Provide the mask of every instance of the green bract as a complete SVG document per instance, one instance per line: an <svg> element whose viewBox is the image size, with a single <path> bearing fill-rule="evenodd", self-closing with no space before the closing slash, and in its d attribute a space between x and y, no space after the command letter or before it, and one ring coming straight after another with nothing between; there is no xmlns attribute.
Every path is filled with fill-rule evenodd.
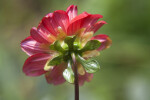
<svg viewBox="0 0 150 100"><path fill-rule="evenodd" d="M72 51L74 50L74 48L73 44L75 40L76 37L74 36L67 36L64 41L68 46L69 50Z"/></svg>
<svg viewBox="0 0 150 100"><path fill-rule="evenodd" d="M86 72L91 73L93 73L100 69L100 65L99 64L96 60L92 59L86 60L79 55L75 56L77 57L78 62L80 62L84 68L85 68Z"/></svg>
<svg viewBox="0 0 150 100"><path fill-rule="evenodd" d="M48 65L53 66L61 64L61 63L63 60L63 55L58 55L60 56L57 56L50 60L50 63L49 61Z"/></svg>
<svg viewBox="0 0 150 100"><path fill-rule="evenodd" d="M82 52L94 50L99 48L101 44L98 40L91 40L89 41L88 41L84 47L80 50Z"/></svg>
<svg viewBox="0 0 150 100"><path fill-rule="evenodd" d="M74 83L74 75L71 65L71 61L68 61L68 68L64 70L63 75L67 82L68 81L70 83Z"/></svg>
<svg viewBox="0 0 150 100"><path fill-rule="evenodd" d="M54 43L50 45L50 49L56 51L64 53L68 48L66 44L62 45L64 46L62 47L59 41L55 41ZM63 47L64 47L64 48L63 49Z"/></svg>

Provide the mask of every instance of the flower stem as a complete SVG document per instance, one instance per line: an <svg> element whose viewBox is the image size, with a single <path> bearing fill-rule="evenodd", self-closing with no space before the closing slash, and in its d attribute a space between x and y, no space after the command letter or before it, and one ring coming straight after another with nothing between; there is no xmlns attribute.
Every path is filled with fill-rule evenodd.
<svg viewBox="0 0 150 100"><path fill-rule="evenodd" d="M74 79L75 91L75 100L79 100L79 88L78 79L77 66L75 55L74 53L71 54L73 62L74 73L75 81Z"/></svg>

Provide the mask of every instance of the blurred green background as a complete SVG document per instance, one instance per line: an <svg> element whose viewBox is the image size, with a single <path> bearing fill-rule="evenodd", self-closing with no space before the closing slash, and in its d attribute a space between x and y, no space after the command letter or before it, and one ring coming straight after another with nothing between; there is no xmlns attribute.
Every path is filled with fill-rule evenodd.
<svg viewBox="0 0 150 100"><path fill-rule="evenodd" d="M101 70L94 74L93 80L89 83L85 83L85 85L80 88L80 100L150 100L150 0L0 0L0 100L74 100L74 87L68 83L63 84L58 86L54 86L45 82L44 76L38 77L27 77L22 71L22 67L26 58L29 57L25 53L21 51L20 46L20 42L29 35L30 27L37 26L40 21L46 14L55 10L65 10L69 5L74 4L78 5L79 13L86 11L93 14L100 14L104 16L103 20L105 20L108 24L103 26L96 34L106 34L110 36L113 42L112 46L108 50L102 51L100 57L96 59L98 59L101 66Z"/></svg>

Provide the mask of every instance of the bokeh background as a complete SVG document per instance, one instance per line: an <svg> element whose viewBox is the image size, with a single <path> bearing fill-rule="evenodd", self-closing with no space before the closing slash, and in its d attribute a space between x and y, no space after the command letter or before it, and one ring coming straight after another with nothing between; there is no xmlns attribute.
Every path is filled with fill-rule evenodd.
<svg viewBox="0 0 150 100"><path fill-rule="evenodd" d="M150 100L150 0L0 0L0 100L74 100L74 86L67 83L57 86L52 85L45 82L44 76L38 77L27 77L22 71L22 67L26 58L29 57L25 53L21 51L20 46L20 42L30 34L29 32L32 26L37 26L40 21L46 14L55 10L65 10L70 4L74 4L78 5L79 13L86 11L93 14L101 14L105 17L103 18L108 24L103 26L97 33L98 34L102 33L110 36L113 42L111 48L101 52L101 56L97 58L101 66L101 70L94 74L93 80L89 83L85 83L84 86L80 87L80 100Z"/></svg>

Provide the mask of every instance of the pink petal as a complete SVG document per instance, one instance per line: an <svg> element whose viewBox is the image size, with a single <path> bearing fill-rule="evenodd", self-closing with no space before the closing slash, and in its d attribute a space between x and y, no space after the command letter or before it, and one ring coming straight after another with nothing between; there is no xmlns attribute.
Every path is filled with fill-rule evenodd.
<svg viewBox="0 0 150 100"><path fill-rule="evenodd" d="M63 76L63 72L65 68L65 67L61 65L57 65L59 66L56 66L50 71L45 74L46 79L49 84L52 84L57 85L61 84L65 82L65 80Z"/></svg>
<svg viewBox="0 0 150 100"><path fill-rule="evenodd" d="M85 12L81 14L73 19L70 24L67 31L68 33L68 35L72 35L76 33L79 29L83 28L87 29L84 31L87 32L89 28L93 26L97 21L98 19L104 17L102 15L96 14L95 15L89 14Z"/></svg>
<svg viewBox="0 0 150 100"><path fill-rule="evenodd" d="M30 36L28 37L21 42L21 46L22 50L28 54L29 56L39 53L46 53L50 52L49 47L48 45L44 44L42 44L36 41Z"/></svg>
<svg viewBox="0 0 150 100"><path fill-rule="evenodd" d="M84 75L79 75L79 85L82 86L83 85L85 81L90 82L92 80L93 76L94 75L86 72Z"/></svg>
<svg viewBox="0 0 150 100"><path fill-rule="evenodd" d="M70 24L67 29L67 33L70 37L70 35L74 35L75 33L76 32L80 29L84 19L89 15L85 12L83 12L83 13L77 16L72 20L71 20Z"/></svg>
<svg viewBox="0 0 150 100"><path fill-rule="evenodd" d="M33 39L34 39L40 43L47 43L47 44L51 42L48 37L48 36L49 35L44 32L36 29L38 28L34 27L30 30L30 33Z"/></svg>
<svg viewBox="0 0 150 100"><path fill-rule="evenodd" d="M100 41L101 43L101 45L98 49L99 51L107 48L110 47L110 46L112 43L111 39L109 38L110 37L104 34L100 34L95 36L92 38L92 40L95 39Z"/></svg>
<svg viewBox="0 0 150 100"><path fill-rule="evenodd" d="M44 67L47 61L50 57L50 54L46 54L38 53L40 54L36 54L29 57L25 62L23 68L23 72L28 76L39 76L47 72L45 70L44 72Z"/></svg>
<svg viewBox="0 0 150 100"><path fill-rule="evenodd" d="M57 34L56 27L57 29L56 25L53 24L53 20L52 19L53 13L50 13L46 15L42 20L38 27L39 28L42 26L44 26L49 32L55 36L57 36L58 32Z"/></svg>
<svg viewBox="0 0 150 100"><path fill-rule="evenodd" d="M86 31L93 31L94 33L105 24L108 24L104 21L98 21L97 23L92 26L89 26Z"/></svg>
<svg viewBox="0 0 150 100"><path fill-rule="evenodd" d="M76 5L72 5L68 7L66 11L69 17L69 19L70 21L77 16L77 11L78 13L77 6Z"/></svg>
<svg viewBox="0 0 150 100"><path fill-rule="evenodd" d="M66 12L62 10L58 10L54 12L53 15L53 20L54 22L57 26L57 28L60 27L62 28L64 32L67 32L67 28L69 23L69 18Z"/></svg>
<svg viewBox="0 0 150 100"><path fill-rule="evenodd" d="M38 25L41 26L43 25L49 32L55 36L57 36L59 34L58 27L61 27L65 33L68 26L69 20L69 18L66 12L62 10L58 10L53 13L50 13L43 18L41 23Z"/></svg>
<svg viewBox="0 0 150 100"><path fill-rule="evenodd" d="M40 32L41 32L46 39L49 43L53 43L56 39L56 37L45 28L43 24L39 24L38 28L36 29Z"/></svg>

